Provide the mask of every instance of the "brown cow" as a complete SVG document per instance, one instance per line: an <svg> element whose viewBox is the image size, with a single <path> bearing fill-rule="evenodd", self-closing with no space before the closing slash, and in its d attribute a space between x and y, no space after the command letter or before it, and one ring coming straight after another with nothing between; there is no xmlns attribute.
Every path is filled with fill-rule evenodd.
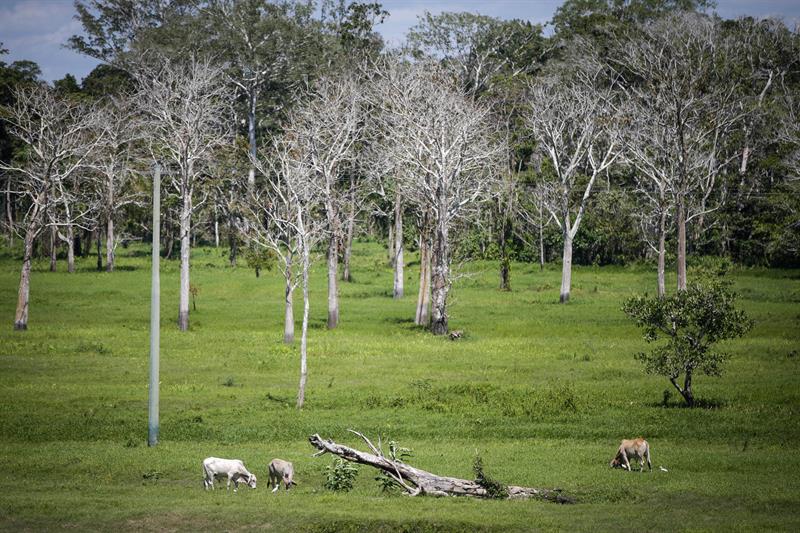
<svg viewBox="0 0 800 533"><path fill-rule="evenodd" d="M639 459L641 473L643 470L645 458L650 472L652 469L650 455L650 448L648 443L645 439L640 437L640 438L628 440L629 439L622 440L616 455L610 464L610 468L622 468L631 471L629 458Z"/></svg>

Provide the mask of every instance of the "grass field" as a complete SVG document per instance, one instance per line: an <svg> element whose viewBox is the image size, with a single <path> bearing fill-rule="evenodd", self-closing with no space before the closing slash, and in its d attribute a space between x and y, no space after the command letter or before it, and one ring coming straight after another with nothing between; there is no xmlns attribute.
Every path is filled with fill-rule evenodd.
<svg viewBox="0 0 800 533"><path fill-rule="evenodd" d="M34 265L29 331L12 332L20 264L9 252L0 256L0 366L0 530L236 530L240 529L381 531L565 530L663 531L800 530L800 271L734 270L735 286L756 326L745 338L726 344L733 357L721 378L697 377L695 388L703 408L683 409L675 394L665 402L666 379L645 374L632 355L646 346L619 308L626 296L654 289L654 273L646 268L576 267L571 303L557 305L560 272L556 265L540 273L537 265L513 265L513 292L498 292L495 263L472 263L452 292L451 327L466 331L458 342L434 337L413 325L417 264L407 269L406 299L391 300L391 272L379 245L360 242L354 252L354 282L342 285L341 326L327 332L324 275L320 261L313 279L307 404L300 413L293 408L299 372L298 349L282 345L282 287L277 272L256 279L251 269L226 267L223 249L196 249L191 282L200 289L189 333L176 331L178 262L162 261L161 445L146 447L149 302L149 262L146 247L122 250L117 273L97 273L90 258L73 274L48 272L45 262ZM529 501L417 498L382 493L372 470L362 467L353 492L342 494L323 489L324 471L332 457L313 458L307 439L313 433L361 448L347 427L414 449L413 465L436 473L468 478L477 451L489 474L503 482L537 487L559 487L578 501L570 506ZM210 455L241 458L259 476L258 490L240 489L239 494L202 491L200 462ZM650 441L655 472L640 474L608 469L619 440L642 435ZM275 456L294 462L299 487L288 493L267 491L266 464Z"/></svg>

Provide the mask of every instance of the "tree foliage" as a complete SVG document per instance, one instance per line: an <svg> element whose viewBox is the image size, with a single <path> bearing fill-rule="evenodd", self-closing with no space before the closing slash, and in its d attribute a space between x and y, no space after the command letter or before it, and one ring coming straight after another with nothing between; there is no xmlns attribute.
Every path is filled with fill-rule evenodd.
<svg viewBox="0 0 800 533"><path fill-rule="evenodd" d="M744 312L735 307L736 294L730 289L730 284L720 279L709 279L703 282L698 281L690 283L686 290L664 297L635 296L624 303L623 310L644 332L644 339L649 343L666 340L649 352L638 353L635 357L645 366L646 372L666 376L684 398L689 406L695 405L692 384L693 373L700 372L709 376L720 376L724 365L730 354L715 349L714 345L723 340L741 337L752 327L753 323ZM684 378L683 387L677 383L682 374Z"/></svg>

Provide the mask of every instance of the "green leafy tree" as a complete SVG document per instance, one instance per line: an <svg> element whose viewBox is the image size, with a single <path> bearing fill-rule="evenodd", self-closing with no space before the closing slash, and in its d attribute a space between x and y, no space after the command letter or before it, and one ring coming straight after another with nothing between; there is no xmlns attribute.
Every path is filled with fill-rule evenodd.
<svg viewBox="0 0 800 533"><path fill-rule="evenodd" d="M663 339L667 340L648 353L639 353L634 357L643 363L648 373L666 376L683 397L689 407L694 406L693 377L696 371L711 376L720 376L725 362L731 357L727 353L713 349L715 344L722 340L741 337L754 325L744 312L734 307L736 295L730 288L730 284L720 279L714 279L704 282L691 282L686 290L664 297L635 296L623 304L623 311L634 320L637 326L644 329L644 338L649 344ZM683 385L678 384L683 375Z"/></svg>

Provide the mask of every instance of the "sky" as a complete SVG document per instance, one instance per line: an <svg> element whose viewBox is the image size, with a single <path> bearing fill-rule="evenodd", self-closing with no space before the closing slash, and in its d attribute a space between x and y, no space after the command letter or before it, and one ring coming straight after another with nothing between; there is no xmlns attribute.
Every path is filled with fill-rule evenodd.
<svg viewBox="0 0 800 533"><path fill-rule="evenodd" d="M62 47L70 36L81 32L81 25L74 17L76 13L72 0L0 0L0 41L10 53L3 59L7 62L24 59L33 60L41 66L43 79L50 81L62 78L68 73L75 75L79 82L97 65L97 61ZM389 45L397 45L402 42L407 31L426 10L434 14L444 11L468 11L505 19L518 18L545 25L563 0L383 0L383 6L391 14L377 29ZM783 18L790 26L800 23L800 0L717 0L717 11L723 18L733 18L743 15L763 17L772 16Z"/></svg>

